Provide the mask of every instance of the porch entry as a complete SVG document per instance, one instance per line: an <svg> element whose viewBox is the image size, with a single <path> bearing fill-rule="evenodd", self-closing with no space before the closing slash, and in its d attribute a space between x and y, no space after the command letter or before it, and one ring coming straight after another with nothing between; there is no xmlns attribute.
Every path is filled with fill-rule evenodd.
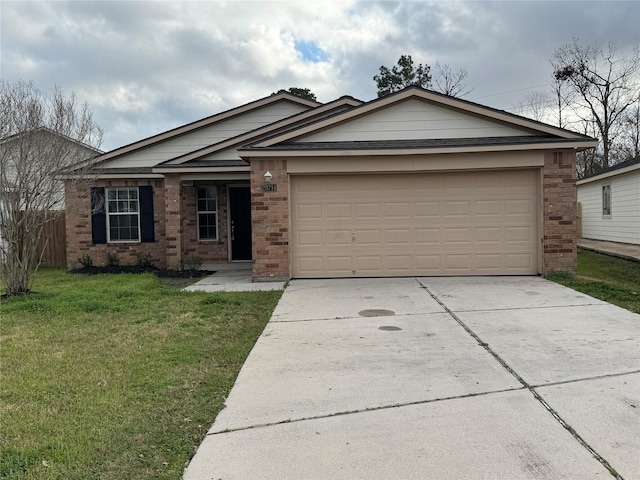
<svg viewBox="0 0 640 480"><path fill-rule="evenodd" d="M231 261L246 261L252 259L251 217L251 203L250 188L241 186L237 187L230 185L229 190L230 229Z"/></svg>

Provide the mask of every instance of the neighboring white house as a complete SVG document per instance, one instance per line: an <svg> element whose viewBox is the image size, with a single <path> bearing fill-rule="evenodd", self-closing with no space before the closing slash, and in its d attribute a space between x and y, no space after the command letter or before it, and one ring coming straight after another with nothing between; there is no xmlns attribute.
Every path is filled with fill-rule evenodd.
<svg viewBox="0 0 640 480"><path fill-rule="evenodd" d="M640 155L634 159L629 160L613 166L596 175L577 181L578 198L582 211L582 238L634 244L640 244Z"/></svg>

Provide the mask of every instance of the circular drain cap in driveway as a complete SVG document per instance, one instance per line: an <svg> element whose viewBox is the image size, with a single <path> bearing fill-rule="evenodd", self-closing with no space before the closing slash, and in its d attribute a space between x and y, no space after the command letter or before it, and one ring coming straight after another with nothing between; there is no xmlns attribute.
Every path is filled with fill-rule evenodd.
<svg viewBox="0 0 640 480"><path fill-rule="evenodd" d="M377 328L383 331L398 331L403 330L399 327L395 326L381 326Z"/></svg>
<svg viewBox="0 0 640 480"><path fill-rule="evenodd" d="M357 313L361 316L366 317L391 316L395 314L395 311L380 309L366 309L368 310L363 310Z"/></svg>

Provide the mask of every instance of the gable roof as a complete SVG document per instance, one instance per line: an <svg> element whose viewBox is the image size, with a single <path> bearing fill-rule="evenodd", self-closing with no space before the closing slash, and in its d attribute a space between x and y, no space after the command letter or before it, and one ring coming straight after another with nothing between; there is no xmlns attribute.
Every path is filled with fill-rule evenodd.
<svg viewBox="0 0 640 480"><path fill-rule="evenodd" d="M581 185L613 176L623 174L640 169L640 154L639 156L611 166L598 173L587 176L577 181L577 185Z"/></svg>
<svg viewBox="0 0 640 480"><path fill-rule="evenodd" d="M91 160L91 164L95 166L130 153L135 152L190 133L214 124L275 103L285 101L300 105L310 109L322 105L318 102L295 96L289 93L281 91L277 93L243 105L210 116L143 139L121 147L117 148Z"/></svg>
<svg viewBox="0 0 640 480"><path fill-rule="evenodd" d="M465 100L413 86L390 95L376 99L342 113L260 141L240 150L241 155L249 157L272 155L276 152L284 154L294 151L297 156L304 150L310 151L338 152L343 155L367 149L367 154L387 154L389 149L409 149L413 151L403 153L435 153L434 148L439 152L448 149L473 146L485 148L492 148L500 144L506 149L531 145L535 148L550 148L556 144L562 144L562 148L577 148L581 149L595 147L597 142L591 137ZM321 142L305 142L306 137L349 123L400 104L409 100L416 100L432 105L452 110L497 124L508 126L523 132L518 139L512 137L439 139L418 141L414 139L408 140L340 142L333 141Z"/></svg>
<svg viewBox="0 0 640 480"><path fill-rule="evenodd" d="M362 101L349 96L344 96L331 102L320 105L312 109L305 111L241 134L163 162L152 169L155 173L167 168L174 168L181 165L185 166L189 165L194 166L198 160L210 155L237 147L242 146L278 132L287 131L318 120L320 118L326 118L362 104ZM247 165L246 161L238 159L240 164ZM200 166L206 165L201 162ZM216 166L220 162L216 161Z"/></svg>
<svg viewBox="0 0 640 480"><path fill-rule="evenodd" d="M47 127L42 126L38 128L31 130L14 134L0 139L0 144L10 143L18 139L23 136L31 134L40 132L52 135L58 137L71 143L79 147L84 148L98 155L105 153L97 148L72 138Z"/></svg>

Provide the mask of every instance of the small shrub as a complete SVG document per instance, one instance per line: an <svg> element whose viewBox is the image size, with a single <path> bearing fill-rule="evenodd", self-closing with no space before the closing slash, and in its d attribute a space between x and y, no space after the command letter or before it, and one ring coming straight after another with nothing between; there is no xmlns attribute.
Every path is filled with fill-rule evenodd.
<svg viewBox="0 0 640 480"><path fill-rule="evenodd" d="M85 268L89 268L93 266L93 261L91 257L87 254L83 254L82 256L78 258L78 262Z"/></svg>
<svg viewBox="0 0 640 480"><path fill-rule="evenodd" d="M136 254L137 260L136 265L144 268L153 267L153 259L151 255L147 252L140 252Z"/></svg>
<svg viewBox="0 0 640 480"><path fill-rule="evenodd" d="M195 255L193 256L189 256L185 257L184 262L184 268L188 270L199 270L203 263L203 259L199 256Z"/></svg>
<svg viewBox="0 0 640 480"><path fill-rule="evenodd" d="M118 266L120 262L118 256L114 253L110 252L106 253L106 265L109 266Z"/></svg>

